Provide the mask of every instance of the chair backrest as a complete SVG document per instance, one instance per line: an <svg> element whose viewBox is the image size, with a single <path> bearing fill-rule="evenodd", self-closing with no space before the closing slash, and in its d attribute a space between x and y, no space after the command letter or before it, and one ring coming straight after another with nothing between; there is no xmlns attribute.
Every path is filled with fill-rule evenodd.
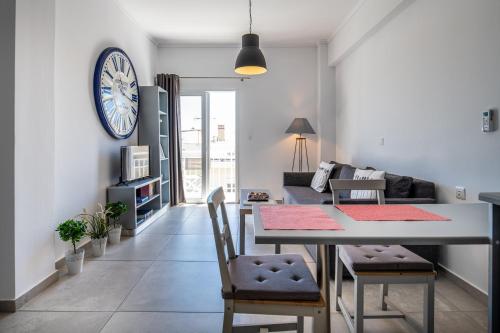
<svg viewBox="0 0 500 333"><path fill-rule="evenodd" d="M385 200L384 191L386 188L386 179L378 180L356 180L336 179L332 179L329 181L333 196L333 202L335 205L340 204L340 200L339 191L344 190L372 190L376 191L378 204L381 205L385 204Z"/></svg>
<svg viewBox="0 0 500 333"><path fill-rule="evenodd" d="M211 192L207 199L207 203L213 229L218 261L222 284L223 293L227 294L232 293L232 285L228 269L225 248L227 245L227 254L230 260L236 258L236 255L232 238L228 219L224 201L225 198L222 186ZM223 231L220 232L218 216L217 212L219 208L223 224Z"/></svg>

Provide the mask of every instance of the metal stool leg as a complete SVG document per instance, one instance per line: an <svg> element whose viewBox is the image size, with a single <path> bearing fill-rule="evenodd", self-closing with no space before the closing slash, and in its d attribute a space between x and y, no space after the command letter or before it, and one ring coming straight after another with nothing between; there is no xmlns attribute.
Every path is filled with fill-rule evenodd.
<svg viewBox="0 0 500 333"><path fill-rule="evenodd" d="M434 333L434 276L428 278L428 282L425 286L424 293L424 298L423 319L423 328L424 332L429 333Z"/></svg>
<svg viewBox="0 0 500 333"><path fill-rule="evenodd" d="M380 287L381 306L381 308L383 311L387 311L387 304L385 301L385 297L389 296L388 295L388 287L389 287L387 283L383 283Z"/></svg>
<svg viewBox="0 0 500 333"><path fill-rule="evenodd" d="M297 316L297 333L304 333L304 318L303 316L299 316L298 318Z"/></svg>
<svg viewBox="0 0 500 333"><path fill-rule="evenodd" d="M354 289L354 333L363 333L363 324L364 302L364 282L360 277L355 278Z"/></svg>
<svg viewBox="0 0 500 333"><path fill-rule="evenodd" d="M343 272L343 264L339 256L339 248L340 247L336 246L335 257L335 307L336 311L341 311L338 300L338 298L342 296L342 292Z"/></svg>
<svg viewBox="0 0 500 333"><path fill-rule="evenodd" d="M240 247L239 250L240 255L244 255L245 253L245 214L240 214L240 220L239 246Z"/></svg>

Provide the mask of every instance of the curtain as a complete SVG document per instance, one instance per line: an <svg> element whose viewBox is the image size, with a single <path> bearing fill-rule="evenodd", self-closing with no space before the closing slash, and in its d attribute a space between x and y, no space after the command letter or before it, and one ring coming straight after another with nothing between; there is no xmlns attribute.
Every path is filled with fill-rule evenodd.
<svg viewBox="0 0 500 333"><path fill-rule="evenodd" d="M169 155L170 177L170 204L174 206L185 201L182 172L181 147L180 108L180 84L179 76L174 74L157 74L157 85L164 89L168 92L169 143Z"/></svg>

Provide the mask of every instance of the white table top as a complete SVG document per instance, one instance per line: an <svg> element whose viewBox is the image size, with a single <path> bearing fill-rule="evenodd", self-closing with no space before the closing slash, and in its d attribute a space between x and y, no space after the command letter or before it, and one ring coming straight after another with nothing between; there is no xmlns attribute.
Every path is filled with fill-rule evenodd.
<svg viewBox="0 0 500 333"><path fill-rule="evenodd" d="M257 244L373 244L432 245L457 244L489 244L488 204L484 203L470 204L437 204L415 205L414 206L451 219L451 221L397 221L393 222L371 221L355 221L331 205L318 205L330 216L343 226L345 230L264 230L262 226L259 209L260 205L253 205L255 240Z"/></svg>

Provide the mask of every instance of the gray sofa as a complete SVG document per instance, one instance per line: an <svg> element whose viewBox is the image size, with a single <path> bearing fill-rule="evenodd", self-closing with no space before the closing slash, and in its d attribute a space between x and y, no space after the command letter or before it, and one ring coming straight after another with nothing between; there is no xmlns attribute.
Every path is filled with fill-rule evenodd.
<svg viewBox="0 0 500 333"><path fill-rule="evenodd" d="M386 204L432 204L436 203L436 197L435 184L431 182L410 177L386 173L386 183L385 198ZM333 204L332 192L328 189L321 194L310 187L314 172L285 172L283 179L284 204ZM430 261L437 267L439 252L439 246L406 246L403 244L406 248L415 253ZM352 179L356 168L350 165L331 161L336 164L330 178L333 179ZM376 200L351 199L349 190L340 194L340 204L377 204ZM316 258L316 246L305 246L312 257ZM330 245L330 259L331 265L334 265L334 260L335 247ZM334 270L332 269L332 278L334 278ZM369 167L366 169L374 169Z"/></svg>

